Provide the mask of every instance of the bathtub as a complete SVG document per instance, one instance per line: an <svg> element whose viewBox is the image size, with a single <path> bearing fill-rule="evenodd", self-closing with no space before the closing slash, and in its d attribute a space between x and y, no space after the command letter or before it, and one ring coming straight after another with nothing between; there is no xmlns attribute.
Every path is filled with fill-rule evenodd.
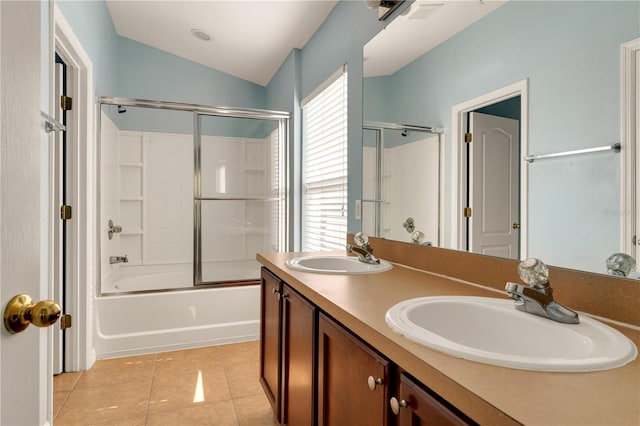
<svg viewBox="0 0 640 426"><path fill-rule="evenodd" d="M221 344L255 340L259 339L260 291L259 284L246 286L209 288L102 296L95 298L94 346L97 359L102 359L143 354Z"/></svg>
<svg viewBox="0 0 640 426"><path fill-rule="evenodd" d="M191 263L174 264L144 265L123 265L110 275L104 278L102 284L102 294L114 294L126 292L134 292L189 288L193 287L193 267ZM259 280L261 265L255 260L204 262L203 267L203 276L211 281Z"/></svg>

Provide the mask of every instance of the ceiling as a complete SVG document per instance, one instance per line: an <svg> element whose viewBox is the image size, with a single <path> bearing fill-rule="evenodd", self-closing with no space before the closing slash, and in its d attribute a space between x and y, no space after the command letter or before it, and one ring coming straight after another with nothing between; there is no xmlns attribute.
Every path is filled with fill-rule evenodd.
<svg viewBox="0 0 640 426"><path fill-rule="evenodd" d="M384 76L392 74L433 48L440 44L504 4L508 0L417 0L389 25L364 46L363 52L364 60L364 77Z"/></svg>
<svg viewBox="0 0 640 426"><path fill-rule="evenodd" d="M206 66L261 85L266 86L290 53L293 48L302 48L324 21L339 0L185 0L177 1L155 0L105 0L117 34ZM200 40L191 33L191 29L199 29L211 35L211 41Z"/></svg>

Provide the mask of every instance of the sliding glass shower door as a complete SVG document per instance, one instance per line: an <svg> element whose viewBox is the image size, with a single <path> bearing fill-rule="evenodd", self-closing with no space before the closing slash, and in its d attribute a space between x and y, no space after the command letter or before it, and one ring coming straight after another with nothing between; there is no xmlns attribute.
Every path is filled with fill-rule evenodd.
<svg viewBox="0 0 640 426"><path fill-rule="evenodd" d="M232 108L124 98L101 98L99 153L100 160L99 187L100 208L98 212L100 251L100 294L128 293L192 288L200 284L221 285L258 282L261 267L255 256L260 251L287 251L286 141L289 115L283 112Z"/></svg>
<svg viewBox="0 0 640 426"><path fill-rule="evenodd" d="M216 283L237 283L259 279L260 266L256 260L256 253L263 251L281 251L285 249L285 194L284 151L285 121L266 117L227 117L196 112L194 212L194 280L196 285Z"/></svg>

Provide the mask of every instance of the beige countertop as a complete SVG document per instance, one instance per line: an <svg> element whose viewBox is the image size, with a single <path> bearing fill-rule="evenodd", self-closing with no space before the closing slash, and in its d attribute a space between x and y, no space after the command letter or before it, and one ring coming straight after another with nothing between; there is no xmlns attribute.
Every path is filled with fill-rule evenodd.
<svg viewBox="0 0 640 426"><path fill-rule="evenodd" d="M495 290L469 284L395 264L391 270L381 273L362 275L326 275L294 271L285 266L285 261L302 253L261 253L256 257L259 261L297 291L363 339L392 361L408 372L480 424L495 425L520 423L530 425L640 425L640 360L612 370L582 373L533 372L488 365L447 355L415 343L392 331L387 325L384 318L387 310L400 301L415 297L445 295L462 295L507 298L504 294ZM624 333L640 347L640 330L609 324Z"/></svg>

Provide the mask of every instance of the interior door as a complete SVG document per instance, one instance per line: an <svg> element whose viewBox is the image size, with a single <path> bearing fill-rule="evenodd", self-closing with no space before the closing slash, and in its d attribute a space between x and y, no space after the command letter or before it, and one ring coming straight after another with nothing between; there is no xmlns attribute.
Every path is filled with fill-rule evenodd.
<svg viewBox="0 0 640 426"><path fill-rule="evenodd" d="M66 233L67 229L66 221L61 219L59 215L55 214L51 222L53 229L55 247L52 254L54 256L53 265L54 297L61 305L61 309L65 310L64 298L66 285ZM55 132L51 155L55 158L54 165L55 169L54 198L54 206L67 205L66 176L66 132ZM64 330L57 326L54 330L53 349L53 375L64 372ZM56 54L56 61L54 67L54 82L55 86L54 99L57 100L66 94L66 66L60 57ZM58 106L55 110L55 119L66 126L66 112Z"/></svg>
<svg viewBox="0 0 640 426"><path fill-rule="evenodd" d="M472 112L469 119L470 130L473 136L473 141L470 145L469 184L469 205L471 209L471 215L468 220L469 252L514 259L519 259L519 120Z"/></svg>
<svg viewBox="0 0 640 426"><path fill-rule="evenodd" d="M36 301L49 298L47 282L47 270L48 254L46 240L47 208L48 204L47 187L41 180L47 137L40 125L41 75L41 32L41 9L43 5L39 2L13 2L1 1L0 6L0 140L2 148L2 160L0 164L0 296L3 312L8 302L14 295L27 293ZM33 425L51 422L51 398L52 394L51 351L49 344L52 329L30 326L21 333L11 334L2 327L0 338L0 425Z"/></svg>
<svg viewBox="0 0 640 426"><path fill-rule="evenodd" d="M635 208L631 216L635 218L635 227L634 231L635 239L635 246L633 246L630 255L636 259L636 263L640 264L640 196L635 196ZM635 165L635 191L637 195L640 190L640 175L639 171L640 167L640 125L636 124L635 128L636 132L635 139L635 152L636 156ZM636 92L635 95L635 107L636 115L640 114L640 50L635 52L636 67L635 65L635 77L634 84Z"/></svg>

